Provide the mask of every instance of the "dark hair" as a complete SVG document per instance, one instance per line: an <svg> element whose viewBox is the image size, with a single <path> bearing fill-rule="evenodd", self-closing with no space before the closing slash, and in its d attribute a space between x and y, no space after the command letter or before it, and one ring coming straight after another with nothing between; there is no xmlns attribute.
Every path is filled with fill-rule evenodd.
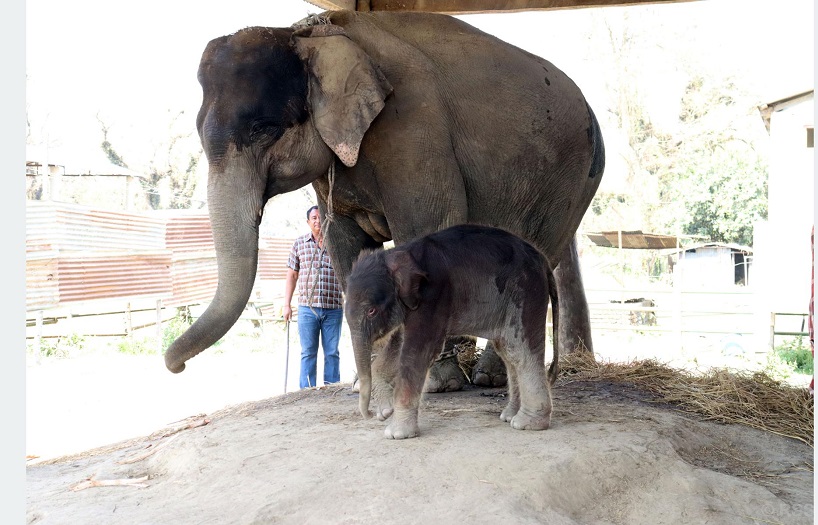
<svg viewBox="0 0 818 525"><path fill-rule="evenodd" d="M318 205L314 205L307 210L307 215L306 213L307 220L309 220L311 212L316 209L318 209Z"/></svg>

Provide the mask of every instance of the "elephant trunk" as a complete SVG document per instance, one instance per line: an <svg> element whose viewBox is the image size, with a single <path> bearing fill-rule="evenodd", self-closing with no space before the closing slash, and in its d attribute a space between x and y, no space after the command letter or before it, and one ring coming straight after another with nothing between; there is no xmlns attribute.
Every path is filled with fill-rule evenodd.
<svg viewBox="0 0 818 525"><path fill-rule="evenodd" d="M173 373L183 372L187 360L197 355L224 336L235 323L245 308L254 284L258 259L258 241L259 227L263 205L263 183L252 183L259 178L253 175L249 167L214 172L212 168L208 176L208 202L218 269L218 283L214 297L202 316L169 346L165 354L165 366ZM241 163L234 161L233 166Z"/></svg>
<svg viewBox="0 0 818 525"><path fill-rule="evenodd" d="M359 383L359 409L362 416L366 419L370 418L369 406L371 398L372 387L371 372L371 346L368 341L364 338L360 332L356 331L352 335L352 340Z"/></svg>

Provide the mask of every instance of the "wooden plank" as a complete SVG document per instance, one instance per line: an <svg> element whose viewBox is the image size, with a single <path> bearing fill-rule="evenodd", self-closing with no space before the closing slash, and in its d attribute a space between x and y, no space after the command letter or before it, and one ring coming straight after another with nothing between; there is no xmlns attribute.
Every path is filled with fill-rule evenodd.
<svg viewBox="0 0 818 525"><path fill-rule="evenodd" d="M356 10L356 0L305 0L309 3L325 10Z"/></svg>
<svg viewBox="0 0 818 525"><path fill-rule="evenodd" d="M361 11L419 11L456 14L495 13L582 8L672 3L676 3L696 0L356 0L307 0L312 4L323 9L330 10L347 9Z"/></svg>

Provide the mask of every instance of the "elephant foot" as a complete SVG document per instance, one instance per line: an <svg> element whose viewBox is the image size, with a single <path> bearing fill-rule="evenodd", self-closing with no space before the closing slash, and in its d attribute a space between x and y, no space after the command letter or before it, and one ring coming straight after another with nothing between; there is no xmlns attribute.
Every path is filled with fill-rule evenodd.
<svg viewBox="0 0 818 525"><path fill-rule="evenodd" d="M379 421L384 421L392 415L394 411L391 405L387 405L381 406L379 405L375 413L376 416Z"/></svg>
<svg viewBox="0 0 818 525"><path fill-rule="evenodd" d="M491 341L488 341L478 360L473 369L472 378L473 384L486 387L501 387L507 385L506 367L502 360L497 354Z"/></svg>
<svg viewBox="0 0 818 525"><path fill-rule="evenodd" d="M424 387L424 392L429 393L435 393L457 391L462 390L466 377L459 365L456 353L454 355L435 361L431 367L426 381Z"/></svg>
<svg viewBox="0 0 818 525"><path fill-rule="evenodd" d="M500 414L500 420L507 423L511 423L511 421L517 414L520 410L520 398L519 394L516 395L512 392L508 392L508 403Z"/></svg>
<svg viewBox="0 0 818 525"><path fill-rule="evenodd" d="M540 413L536 413L532 414L525 411L526 410L521 410L511 419L510 423L512 428L519 430L545 430L549 428L551 416L550 411L546 414Z"/></svg>
<svg viewBox="0 0 818 525"><path fill-rule="evenodd" d="M389 439L404 439L416 437L419 433L417 419L417 413L415 412L414 416L406 418L395 417L392 421L386 428L384 432L384 436Z"/></svg>
<svg viewBox="0 0 818 525"><path fill-rule="evenodd" d="M519 411L519 407L515 407L507 406L500 415L500 419L505 422L511 422L514 417Z"/></svg>

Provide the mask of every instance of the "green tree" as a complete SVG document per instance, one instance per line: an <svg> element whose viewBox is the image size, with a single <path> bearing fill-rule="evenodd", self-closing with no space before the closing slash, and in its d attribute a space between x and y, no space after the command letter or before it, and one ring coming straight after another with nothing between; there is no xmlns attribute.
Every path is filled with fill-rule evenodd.
<svg viewBox="0 0 818 525"><path fill-rule="evenodd" d="M756 133L762 128L756 109L757 101L752 100L723 71L707 71L694 61L686 60L681 49L675 56L671 49L656 52L671 36L657 17L657 25L631 21L627 13L605 12L596 17L597 26L588 37L595 54L601 57L604 69L600 76L605 79L609 98L607 120L625 139L626 145L620 153L627 171L619 193L598 192L585 223L609 228L613 225L671 234L680 233L704 236L712 240L752 245L752 223L767 216L767 164L755 146L767 137ZM679 109L677 124L661 129L655 125L646 104L643 89L660 65L689 79L678 103Z"/></svg>
<svg viewBox="0 0 818 525"><path fill-rule="evenodd" d="M168 129L168 140L157 148L148 166L148 179L142 182L148 192L150 205L155 209L162 207L174 209L186 209L191 207L191 201L197 182L195 175L202 152L198 144L192 149L193 133L189 131L178 131L180 117L185 113L181 111L171 117ZM162 200L163 192L167 193L167 199L163 206Z"/></svg>
<svg viewBox="0 0 818 525"><path fill-rule="evenodd" d="M108 135L110 128L97 113L96 117L101 127L103 135L103 140L101 144L101 148L106 155L110 162L114 165L126 168L128 168L128 166L121 155L114 149L108 139Z"/></svg>
<svg viewBox="0 0 818 525"><path fill-rule="evenodd" d="M752 245L754 221L767 218L767 164L753 144L751 119L758 119L755 109L728 78L721 83L695 76L689 83L682 99L680 119L682 132L675 139L675 146L666 153L673 161L659 176L659 199L664 205L654 210L654 222L668 231L703 236L715 241Z"/></svg>
<svg viewBox="0 0 818 525"><path fill-rule="evenodd" d="M193 132L186 130L187 124L180 122L180 118L184 115L183 111L173 114L169 111L169 119L166 133L155 148L149 161L138 163L139 167L131 168L108 139L110 127L97 115L103 134L103 141L101 147L113 164L145 173L148 177L139 179L147 196L149 206L153 209L169 208L174 209L186 209L191 207L191 199L195 191L197 180L195 175L202 152L198 139Z"/></svg>

